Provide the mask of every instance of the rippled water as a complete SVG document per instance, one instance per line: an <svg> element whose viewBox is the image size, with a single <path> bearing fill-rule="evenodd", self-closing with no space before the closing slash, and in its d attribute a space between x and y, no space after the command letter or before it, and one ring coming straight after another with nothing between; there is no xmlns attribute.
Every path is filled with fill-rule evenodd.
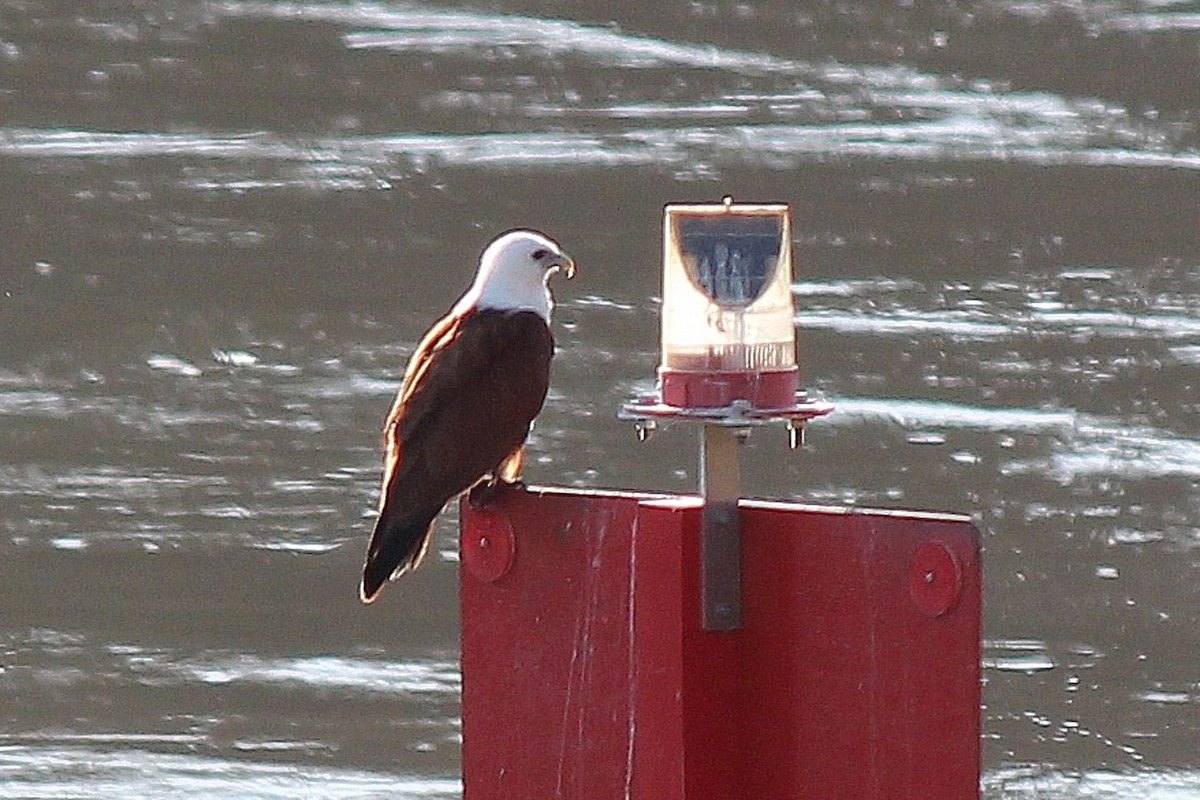
<svg viewBox="0 0 1200 800"><path fill-rule="evenodd" d="M679 3L539 4L161 2L79 5L33 2L0 6L0 690L0 797L459 797L455 519L442 519L434 559L368 610L353 595L379 477L379 426L417 336L455 299L488 237L516 224L543 228L562 240L581 263L580 280L560 286L554 388L532 437L528 477L535 482L688 491L694 486L695 442L677 429L640 444L614 411L655 370L661 204L722 196L789 201L794 206L798 272L795 290L805 384L837 405L792 455L781 431L757 433L748 446L745 481L752 494L825 502L974 512L985 537L985 797L1200 797L1200 586L1199 463L1200 247L1194 202L1200 185L1200 5L1188 2L905 4Z"/></svg>

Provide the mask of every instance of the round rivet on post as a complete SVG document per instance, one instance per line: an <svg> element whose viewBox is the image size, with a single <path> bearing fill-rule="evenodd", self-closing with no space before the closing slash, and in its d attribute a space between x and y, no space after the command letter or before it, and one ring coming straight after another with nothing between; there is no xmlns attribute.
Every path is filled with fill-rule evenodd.
<svg viewBox="0 0 1200 800"><path fill-rule="evenodd" d="M497 581L510 571L515 555L515 538L507 520L501 515L486 511L473 512L470 523L463 528L460 546L462 562L469 573L480 580L489 583Z"/></svg>
<svg viewBox="0 0 1200 800"><path fill-rule="evenodd" d="M939 617L951 612L958 603L962 590L962 571L957 559L951 550L939 542L927 541L919 545L909 565L908 578L910 596L917 607L928 616Z"/></svg>

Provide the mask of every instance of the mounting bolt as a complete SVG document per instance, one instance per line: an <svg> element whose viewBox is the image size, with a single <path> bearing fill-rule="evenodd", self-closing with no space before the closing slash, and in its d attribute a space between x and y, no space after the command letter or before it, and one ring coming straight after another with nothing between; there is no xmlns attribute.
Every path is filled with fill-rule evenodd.
<svg viewBox="0 0 1200 800"><path fill-rule="evenodd" d="M637 437L639 442L644 442L657 430L658 424L655 420L649 419L642 419L635 421L635 428Z"/></svg>
<svg viewBox="0 0 1200 800"><path fill-rule="evenodd" d="M804 422L801 420L789 420L787 424L789 433L789 447L794 450L803 446L804 442Z"/></svg>

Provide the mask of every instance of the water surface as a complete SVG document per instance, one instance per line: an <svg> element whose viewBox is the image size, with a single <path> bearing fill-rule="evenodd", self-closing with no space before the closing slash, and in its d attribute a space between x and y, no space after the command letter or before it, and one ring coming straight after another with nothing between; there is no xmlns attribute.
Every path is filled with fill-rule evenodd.
<svg viewBox="0 0 1200 800"><path fill-rule="evenodd" d="M447 513L429 563L367 610L353 596L379 480L379 426L417 338L468 282L479 250L494 233L521 224L550 231L578 257L581 279L560 286L554 388L530 443L529 480L570 485L690 491L695 483L695 441L677 429L639 445L615 408L651 380L656 362L661 204L723 196L791 202L795 211L797 313L805 384L838 405L793 455L781 430L754 436L746 456L746 487L759 497L974 513L985 538L985 797L1200 797L1199 550L1200 239L1196 229L1200 7L1190 2L889 4L802 9L791 3L545 4L174 2L74 7L28 2L0 12L0 580L0 797L459 797L459 751L455 519Z"/></svg>

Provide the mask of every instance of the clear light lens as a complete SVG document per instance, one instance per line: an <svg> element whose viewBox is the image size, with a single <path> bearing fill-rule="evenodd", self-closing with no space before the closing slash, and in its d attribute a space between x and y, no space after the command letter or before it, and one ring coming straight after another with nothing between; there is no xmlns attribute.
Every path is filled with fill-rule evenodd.
<svg viewBox="0 0 1200 800"><path fill-rule="evenodd" d="M792 277L790 215L786 204L736 204L729 201L722 203L667 205L664 214L664 275L662 321L662 366L664 370L705 373L785 371L795 368L795 336L790 286Z"/></svg>

